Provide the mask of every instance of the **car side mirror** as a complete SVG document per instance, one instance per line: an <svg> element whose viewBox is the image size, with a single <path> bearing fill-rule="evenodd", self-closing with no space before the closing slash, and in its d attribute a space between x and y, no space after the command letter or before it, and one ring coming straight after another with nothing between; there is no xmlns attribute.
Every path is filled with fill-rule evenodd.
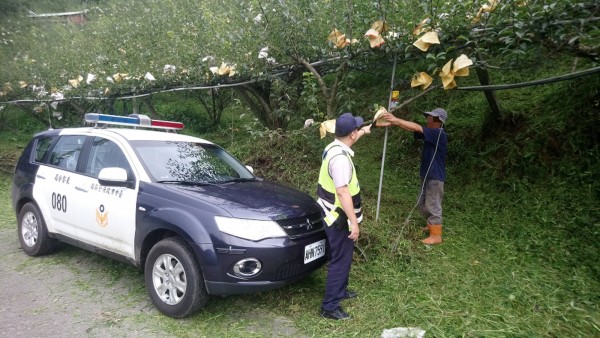
<svg viewBox="0 0 600 338"><path fill-rule="evenodd" d="M253 167L247 165L245 166L247 170L248 169L253 175L254 173Z"/></svg>
<svg viewBox="0 0 600 338"><path fill-rule="evenodd" d="M109 186L126 187L132 187L132 182L128 181L128 177L127 172L125 169L117 167L109 167L101 169L101 170L98 176L98 180L101 185Z"/></svg>

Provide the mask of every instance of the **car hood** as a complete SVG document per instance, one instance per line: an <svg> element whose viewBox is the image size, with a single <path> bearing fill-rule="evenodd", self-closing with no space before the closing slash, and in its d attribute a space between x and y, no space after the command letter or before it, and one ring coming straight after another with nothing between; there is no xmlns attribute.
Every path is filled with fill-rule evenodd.
<svg viewBox="0 0 600 338"><path fill-rule="evenodd" d="M247 181L243 182L231 182L222 184L195 186L171 184L164 184L168 188L189 196L199 202L208 203L221 208L234 217L253 219L267 219L274 220L303 217L320 212L320 208L314 199L307 194L286 186L277 183L266 181Z"/></svg>

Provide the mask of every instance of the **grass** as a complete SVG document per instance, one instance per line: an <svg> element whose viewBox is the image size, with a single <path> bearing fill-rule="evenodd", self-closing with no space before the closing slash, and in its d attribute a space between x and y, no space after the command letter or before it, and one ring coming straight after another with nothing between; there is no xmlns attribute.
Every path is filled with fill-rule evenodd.
<svg viewBox="0 0 600 338"><path fill-rule="evenodd" d="M139 324L147 335L167 334L184 337L268 337L272 336L345 337L379 337L384 329L399 327L419 327L427 331L426 337L600 337L600 186L595 179L598 175L598 133L591 128L598 120L598 89L581 80L526 90L507 91L498 94L505 115L490 135L480 129L485 118L486 104L482 93L433 93L424 101L410 105L413 112L430 109L432 104L447 107L451 114L447 130L450 136L448 175L444 200L444 244L431 247L421 245L423 219L414 208L419 182L418 172L420 147L407 132L389 129L379 220L375 221L377 206L384 130L376 130L354 146L356 163L364 198L365 217L350 279L350 287L359 293L358 299L344 301L344 307L353 317L352 321L336 322L320 318L317 311L323 294L326 275L324 268L294 285L270 292L212 299L204 310L187 319L175 320L149 311L124 317L114 313L107 315L105 325ZM222 129L203 136L222 145L246 164L253 166L258 176L284 183L314 195L321 151L332 138L318 139L318 127L281 134L262 130L253 124L253 118L237 107L237 112L224 116ZM77 249L68 247L51 256L28 260L19 269L40 268L47 265L65 265L75 260L82 263L72 268L77 278L72 286L85 293L111 292L109 288L127 283L129 296L119 306L135 306L148 301L141 273L133 268ZM15 218L10 207L10 175L0 173L0 229L16 228ZM23 138L3 133L0 137L0 159L13 159L22 146ZM108 289L99 291L90 281L101 278ZM494 74L499 83L510 83L512 78ZM419 114L412 113L408 118L421 122ZM588 125L578 123L580 115L586 118ZM530 77L544 78L543 72ZM368 95L363 104L371 106Z"/></svg>
<svg viewBox="0 0 600 338"><path fill-rule="evenodd" d="M345 309L354 317L351 321L335 322L319 318L317 311L322 296L326 274L324 269L291 286L271 292L212 299L206 309L191 318L180 320L146 314L125 318L107 318L107 326L128 322L145 323L148 334L166 332L178 336L261 337L277 335L328 337L378 337L384 329L396 327L421 327L429 337L514 337L529 336L568 337L600 336L600 274L597 265L599 251L594 239L598 237L598 216L600 212L594 190L577 189L569 184L553 181L538 185L516 181L512 189L500 188L493 182L480 180L461 185L459 179L449 178L445 199L445 242L441 246L427 247L420 244L422 220L416 211L408 215L414 205L417 189L418 150L407 135L393 131L390 135L379 223L374 221L381 154L373 150L382 146L377 130L372 138L356 146L356 160L365 193L366 218L359 247L364 255L356 254L351 277L351 287L360 293L360 298L344 302ZM29 260L29 264L40 266L67 264L76 257L81 263L74 270L78 279L72 286L93 296L101 291L85 282L101 276L110 288L120 281L129 280L131 298L123 300L124 305L146 300L142 275L133 268L68 246L52 256ZM294 149L306 155L279 164L263 163L272 175L287 172L280 179L312 194L318 161L312 158L327 140L312 143L302 135L283 146L274 141L270 149L276 154ZM9 200L10 175L2 175L0 182L0 228L16 227ZM277 161L257 149L249 161Z"/></svg>
<svg viewBox="0 0 600 338"><path fill-rule="evenodd" d="M600 251L595 239L600 234L598 196L593 187L550 176L546 180L526 177L507 177L501 181L490 180L485 174L474 179L475 173L452 172L466 165L451 166L445 199L445 244L431 248L420 245L418 241L423 236L418 229L423 222L417 212L409 213L413 207L418 187L418 148L409 135L396 131L390 132L379 223L374 221L381 161L382 131L375 131L373 136L355 146L357 164L366 200L366 217L359 245L365 256L357 255L350 283L362 296L357 302L347 302L346 309L355 317L353 321L341 324L320 321L315 325L315 313L304 310L319 305L325 275L323 271L291 293L301 292L301 303L295 305L293 296L282 304L301 318L295 324L310 336L378 336L384 328L403 326L419 326L435 337L480 336L594 336L600 334L600 274L596 266ZM270 169L269 178L282 180L310 193L314 188L320 150L330 140L307 140L302 149L297 149L294 141L286 140L285 150L278 148L279 143L270 141L268 145L249 147L256 150L244 158L252 164L263 163ZM283 162L273 165L281 154L301 153L303 157L289 156ZM233 147L243 159L248 149L237 145ZM270 293L271 299L276 302L280 292L290 295L289 290Z"/></svg>

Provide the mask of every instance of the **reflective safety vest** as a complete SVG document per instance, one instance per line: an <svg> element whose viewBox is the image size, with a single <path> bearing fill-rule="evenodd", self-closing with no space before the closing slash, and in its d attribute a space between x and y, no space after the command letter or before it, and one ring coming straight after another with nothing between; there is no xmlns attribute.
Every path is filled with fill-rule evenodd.
<svg viewBox="0 0 600 338"><path fill-rule="evenodd" d="M325 149L323 153L321 166L319 175L317 191L318 200L317 201L324 211L326 225L331 226L341 215L344 220L347 219L337 194L333 180L329 172L329 166L331 159L337 156L347 156L352 167L352 174L351 179L348 185L349 191L351 195L355 213L359 223L362 221L362 214L360 188L356 173L356 170L352 161L351 157L339 144L331 143Z"/></svg>

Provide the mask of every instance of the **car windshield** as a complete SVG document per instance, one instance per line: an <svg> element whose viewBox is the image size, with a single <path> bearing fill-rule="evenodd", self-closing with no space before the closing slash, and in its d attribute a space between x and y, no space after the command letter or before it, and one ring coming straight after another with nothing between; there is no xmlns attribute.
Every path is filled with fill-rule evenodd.
<svg viewBox="0 0 600 338"><path fill-rule="evenodd" d="M182 142L160 141L132 141L132 145L149 174L154 181L166 183L178 183L201 184L222 183L235 181L254 180L254 176L248 169L223 149L213 144Z"/></svg>

